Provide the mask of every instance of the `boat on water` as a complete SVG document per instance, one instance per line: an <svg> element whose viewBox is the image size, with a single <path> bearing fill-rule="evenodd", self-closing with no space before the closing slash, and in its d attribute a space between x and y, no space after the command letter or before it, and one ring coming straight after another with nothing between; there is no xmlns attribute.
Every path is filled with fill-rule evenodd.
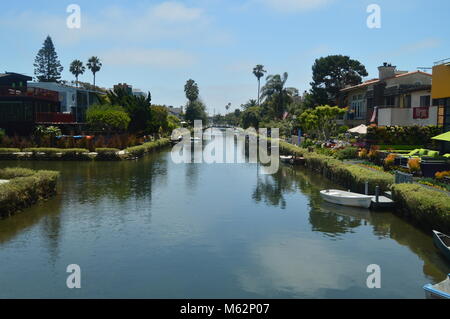
<svg viewBox="0 0 450 319"><path fill-rule="evenodd" d="M450 236L448 236L444 234L437 231L433 231L433 240L436 247L440 249L440 250L447 259L450 260Z"/></svg>
<svg viewBox="0 0 450 319"><path fill-rule="evenodd" d="M374 196L365 195L357 193L355 193L339 190L329 189L331 190L324 190L320 192L322 198L326 201L335 204L354 207L370 208Z"/></svg>
<svg viewBox="0 0 450 319"><path fill-rule="evenodd" d="M291 163L293 160L293 156L285 156L281 155L280 157L280 161L284 163Z"/></svg>
<svg viewBox="0 0 450 319"><path fill-rule="evenodd" d="M450 299L450 273L447 278L447 279L442 282L435 285L429 284L426 285L422 288L425 290L426 298L429 299Z"/></svg>

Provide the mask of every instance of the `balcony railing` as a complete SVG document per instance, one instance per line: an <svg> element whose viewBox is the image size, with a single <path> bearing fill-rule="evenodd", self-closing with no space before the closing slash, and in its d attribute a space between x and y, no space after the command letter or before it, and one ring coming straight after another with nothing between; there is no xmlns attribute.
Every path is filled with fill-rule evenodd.
<svg viewBox="0 0 450 319"><path fill-rule="evenodd" d="M55 102L59 102L59 96L58 92L39 88L19 88L0 86L0 97L30 97L50 101Z"/></svg>
<svg viewBox="0 0 450 319"><path fill-rule="evenodd" d="M61 113L52 112L50 113L36 113L35 118L35 122L38 123L55 123L53 124L60 123L75 123L75 117L73 114Z"/></svg>

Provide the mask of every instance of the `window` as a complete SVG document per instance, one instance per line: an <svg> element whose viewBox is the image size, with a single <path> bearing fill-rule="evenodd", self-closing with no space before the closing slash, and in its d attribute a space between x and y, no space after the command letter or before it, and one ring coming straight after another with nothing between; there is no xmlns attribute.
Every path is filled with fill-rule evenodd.
<svg viewBox="0 0 450 319"><path fill-rule="evenodd" d="M385 99L385 105L388 106L396 106L396 97L394 96L387 96Z"/></svg>
<svg viewBox="0 0 450 319"><path fill-rule="evenodd" d="M412 99L411 95L406 95L405 98L404 104L406 108L411 108L412 106Z"/></svg>
<svg viewBox="0 0 450 319"><path fill-rule="evenodd" d="M421 96L420 99L420 107L426 107L430 106L431 100L431 99L430 95L426 95L428 96Z"/></svg>

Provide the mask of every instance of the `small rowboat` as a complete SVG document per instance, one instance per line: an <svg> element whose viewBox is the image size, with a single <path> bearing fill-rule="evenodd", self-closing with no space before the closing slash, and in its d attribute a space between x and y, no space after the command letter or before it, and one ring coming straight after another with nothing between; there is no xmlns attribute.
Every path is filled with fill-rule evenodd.
<svg viewBox="0 0 450 319"><path fill-rule="evenodd" d="M433 239L434 243L440 250L449 261L450 259L450 236L448 236L444 234L437 231L433 231Z"/></svg>
<svg viewBox="0 0 450 319"><path fill-rule="evenodd" d="M447 278L447 279L442 282L435 285L429 284L426 285L422 288L425 290L426 298L429 299L450 299L450 273Z"/></svg>
<svg viewBox="0 0 450 319"><path fill-rule="evenodd" d="M348 192L340 190L324 190L320 192L323 199L331 203L347 206L355 207L370 208L372 202L373 196L364 195L356 193Z"/></svg>
<svg viewBox="0 0 450 319"><path fill-rule="evenodd" d="M284 163L292 163L293 159L293 156L282 156L281 154L280 159L280 161Z"/></svg>

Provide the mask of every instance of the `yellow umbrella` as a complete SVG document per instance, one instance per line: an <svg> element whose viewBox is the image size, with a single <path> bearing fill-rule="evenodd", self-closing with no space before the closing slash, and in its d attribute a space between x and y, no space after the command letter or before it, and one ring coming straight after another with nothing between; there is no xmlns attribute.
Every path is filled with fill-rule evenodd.
<svg viewBox="0 0 450 319"><path fill-rule="evenodd" d="M437 140L443 141L450 142L450 131L445 133L432 138L432 139Z"/></svg>

